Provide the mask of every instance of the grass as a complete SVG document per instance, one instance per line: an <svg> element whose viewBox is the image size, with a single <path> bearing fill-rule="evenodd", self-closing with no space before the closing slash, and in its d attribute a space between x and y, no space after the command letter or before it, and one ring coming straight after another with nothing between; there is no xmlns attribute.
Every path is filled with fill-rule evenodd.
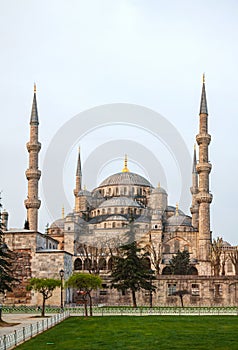
<svg viewBox="0 0 238 350"><path fill-rule="evenodd" d="M53 328L17 347L18 350L31 350L35 348L38 350L55 349L68 350L97 350L138 349L160 350L167 349L186 349L237 350L238 346L238 321L236 316L144 316L139 317L133 316L113 316L111 317L93 317L89 318L77 317L71 317Z"/></svg>

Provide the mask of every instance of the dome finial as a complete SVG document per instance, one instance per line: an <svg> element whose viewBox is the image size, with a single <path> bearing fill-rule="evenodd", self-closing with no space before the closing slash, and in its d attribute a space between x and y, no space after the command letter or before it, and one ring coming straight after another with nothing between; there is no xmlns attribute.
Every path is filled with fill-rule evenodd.
<svg viewBox="0 0 238 350"><path fill-rule="evenodd" d="M203 84L205 84L205 73L203 73L202 80Z"/></svg>
<svg viewBox="0 0 238 350"><path fill-rule="evenodd" d="M161 186L159 181L158 184L158 188L162 187Z"/></svg>
<svg viewBox="0 0 238 350"><path fill-rule="evenodd" d="M179 206L177 202L176 205L176 214L174 215L179 216Z"/></svg>
<svg viewBox="0 0 238 350"><path fill-rule="evenodd" d="M127 160L127 156L125 153L124 164L124 169L123 167L122 172L129 172L129 170L127 166L128 158Z"/></svg>
<svg viewBox="0 0 238 350"><path fill-rule="evenodd" d="M65 217L64 205L63 207L62 205L62 219L66 218Z"/></svg>
<svg viewBox="0 0 238 350"><path fill-rule="evenodd" d="M34 81L34 93L36 93L36 83Z"/></svg>

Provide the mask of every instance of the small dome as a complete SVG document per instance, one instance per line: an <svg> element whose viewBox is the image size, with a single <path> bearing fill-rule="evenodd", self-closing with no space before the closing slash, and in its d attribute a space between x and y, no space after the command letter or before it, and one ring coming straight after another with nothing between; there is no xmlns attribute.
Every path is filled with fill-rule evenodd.
<svg viewBox="0 0 238 350"><path fill-rule="evenodd" d="M150 221L151 221L149 217L144 215L142 215L138 217L135 221L135 222L140 223L138 222L145 223L150 223Z"/></svg>
<svg viewBox="0 0 238 350"><path fill-rule="evenodd" d="M58 219L56 220L51 224L50 229L56 228L63 229L64 229L64 225L65 219Z"/></svg>
<svg viewBox="0 0 238 350"><path fill-rule="evenodd" d="M91 196L91 192L87 190L83 189L85 190L81 190L78 192L78 196Z"/></svg>
<svg viewBox="0 0 238 350"><path fill-rule="evenodd" d="M157 187L157 188L152 189L151 193L152 195L155 194L166 194L167 196L167 194L166 190L161 187Z"/></svg>
<svg viewBox="0 0 238 350"><path fill-rule="evenodd" d="M107 221L128 221L124 216L118 215L111 215L113 216L109 216L106 220Z"/></svg>
<svg viewBox="0 0 238 350"><path fill-rule="evenodd" d="M180 215L174 215L172 216L168 219L166 224L169 226L191 226L191 218L185 215L182 215L178 214Z"/></svg>
<svg viewBox="0 0 238 350"><path fill-rule="evenodd" d="M231 247L231 244L229 242L225 241L224 240L222 246L225 247Z"/></svg>
<svg viewBox="0 0 238 350"><path fill-rule="evenodd" d="M152 187L151 183L142 176L138 174L130 172L121 172L112 175L105 179L99 186L100 187L102 187L114 185L130 185L143 186Z"/></svg>
<svg viewBox="0 0 238 350"><path fill-rule="evenodd" d="M108 207L113 207L117 206L122 207L140 207L140 205L132 199L127 197L115 197L105 201L99 205L99 208Z"/></svg>

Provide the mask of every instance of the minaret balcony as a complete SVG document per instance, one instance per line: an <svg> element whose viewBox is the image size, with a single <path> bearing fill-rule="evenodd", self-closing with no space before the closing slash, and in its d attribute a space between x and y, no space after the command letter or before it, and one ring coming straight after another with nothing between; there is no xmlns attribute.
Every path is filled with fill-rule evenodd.
<svg viewBox="0 0 238 350"><path fill-rule="evenodd" d="M28 152L32 152L31 151L35 152L39 152L41 148L41 143L37 141L38 142L34 143L28 142L26 145Z"/></svg>
<svg viewBox="0 0 238 350"><path fill-rule="evenodd" d="M208 173L209 174L212 168L212 167L211 163L203 162L205 163L198 163L196 166L197 171L199 174L203 172L206 173Z"/></svg>
<svg viewBox="0 0 238 350"><path fill-rule="evenodd" d="M203 144L204 145L209 145L211 140L211 135L210 135L206 133L202 134L198 134L196 137L196 140L198 144L199 145Z"/></svg>
<svg viewBox="0 0 238 350"><path fill-rule="evenodd" d="M39 199L33 198L34 199L29 198L24 201L24 202L26 209L35 208L35 209L39 209L41 204L41 201Z"/></svg>
<svg viewBox="0 0 238 350"><path fill-rule="evenodd" d="M199 204L202 203L209 203L209 204L211 203L213 198L212 194L204 191L200 192L199 192L196 197L197 200Z"/></svg>
<svg viewBox="0 0 238 350"><path fill-rule="evenodd" d="M41 176L41 171L37 169L27 169L25 173L26 175L27 180L29 180L34 179L39 180Z"/></svg>

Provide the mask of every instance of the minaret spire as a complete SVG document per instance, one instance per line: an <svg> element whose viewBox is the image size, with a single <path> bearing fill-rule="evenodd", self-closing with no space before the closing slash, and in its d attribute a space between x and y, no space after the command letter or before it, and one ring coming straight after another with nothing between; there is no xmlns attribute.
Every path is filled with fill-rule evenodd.
<svg viewBox="0 0 238 350"><path fill-rule="evenodd" d="M81 164L80 147L79 146L78 150L77 168L76 169L76 180L74 192L75 200L75 210L77 213L79 209L79 205L78 194L79 192L82 188L82 175Z"/></svg>
<svg viewBox="0 0 238 350"><path fill-rule="evenodd" d="M205 81L205 74L204 72L203 77L202 92L201 97L200 110L200 114L207 114L208 116L207 102L206 98Z"/></svg>
<svg viewBox="0 0 238 350"><path fill-rule="evenodd" d="M198 192L198 181L197 164L196 149L196 145L194 145L193 163L192 168L192 186L190 189L192 196L192 204L190 210L190 211L192 215L192 226L197 229L198 227L198 215L199 211L198 204L196 196Z"/></svg>
<svg viewBox="0 0 238 350"><path fill-rule="evenodd" d="M199 161L196 167L199 176L199 180L198 193L196 197L197 201L199 205L199 256L200 260L205 261L209 261L210 255L211 236L210 225L210 205L212 201L212 195L210 194L209 181L209 175L212 167L209 161L208 147L211 141L211 137L208 133L208 114L206 98L205 83L205 78L203 77L202 93L201 97L199 121L199 133L196 137L197 143L199 147Z"/></svg>
<svg viewBox="0 0 238 350"><path fill-rule="evenodd" d="M25 201L25 206L27 210L27 220L29 224L29 229L36 231L38 230L38 209L40 208L41 202L38 197L38 183L41 176L41 172L38 168L38 154L41 148L41 144L38 141L38 128L39 122L37 106L36 93L36 86L34 83L34 91L32 107L30 121L30 141L26 144L29 155L29 167L26 171L26 177L28 181L28 193L27 198Z"/></svg>

